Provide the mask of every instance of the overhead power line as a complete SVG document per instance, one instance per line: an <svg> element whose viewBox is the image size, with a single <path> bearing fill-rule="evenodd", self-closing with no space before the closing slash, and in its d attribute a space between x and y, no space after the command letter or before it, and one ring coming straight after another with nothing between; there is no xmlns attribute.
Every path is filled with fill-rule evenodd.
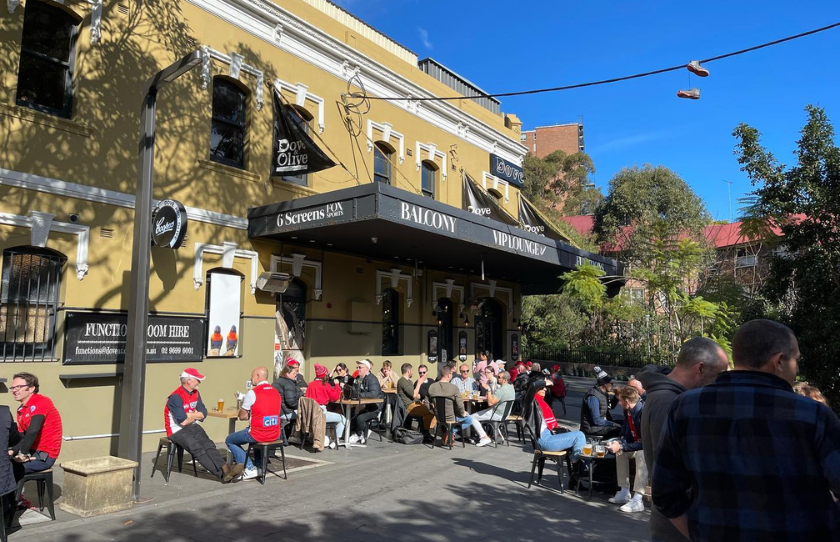
<svg viewBox="0 0 840 542"><path fill-rule="evenodd" d="M495 98L538 94L568 90L614 83L657 75L669 72L685 69L686 63L666 68L625 76L584 83L548 88L488 94L477 94L469 96L429 97L384 97L366 96L370 100L376 100L403 101L407 100L418 101L450 101L483 98ZM700 61L704 64L744 54L768 47L795 40L829 30L840 26L840 21L833 24L744 49L708 58Z"/></svg>

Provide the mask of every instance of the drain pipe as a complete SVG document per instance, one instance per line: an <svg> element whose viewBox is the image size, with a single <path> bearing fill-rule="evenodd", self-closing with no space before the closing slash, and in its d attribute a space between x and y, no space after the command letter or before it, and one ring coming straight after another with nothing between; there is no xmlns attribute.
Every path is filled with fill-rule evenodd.
<svg viewBox="0 0 840 542"><path fill-rule="evenodd" d="M121 434L117 433L110 434L97 434L93 435L71 436L62 436L63 441L86 440L104 438L110 438L117 437ZM149 434L153 434L164 433L166 429L159 429L155 430L147 430L142 432L143 435Z"/></svg>

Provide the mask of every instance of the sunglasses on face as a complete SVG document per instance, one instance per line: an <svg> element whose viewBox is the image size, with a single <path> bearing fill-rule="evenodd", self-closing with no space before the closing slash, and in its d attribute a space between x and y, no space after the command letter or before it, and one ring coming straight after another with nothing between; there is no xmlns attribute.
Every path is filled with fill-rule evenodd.
<svg viewBox="0 0 840 542"><path fill-rule="evenodd" d="M428 373L426 371L422 371L418 373L420 374L418 375L424 375Z"/></svg>

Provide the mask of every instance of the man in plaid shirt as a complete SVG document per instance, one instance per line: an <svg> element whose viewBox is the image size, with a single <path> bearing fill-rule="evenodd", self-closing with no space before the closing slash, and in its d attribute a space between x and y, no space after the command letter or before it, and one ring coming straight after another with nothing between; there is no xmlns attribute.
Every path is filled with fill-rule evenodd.
<svg viewBox="0 0 840 542"><path fill-rule="evenodd" d="M840 419L825 405L794 393L791 386L798 372L799 347L793 332L784 325L768 320L753 320L739 327L732 342L735 371L721 373L714 384L684 393L675 402L668 415L653 469L652 494L654 505L686 536L695 541L824 541L840 539L840 515L831 494L840 495Z"/></svg>

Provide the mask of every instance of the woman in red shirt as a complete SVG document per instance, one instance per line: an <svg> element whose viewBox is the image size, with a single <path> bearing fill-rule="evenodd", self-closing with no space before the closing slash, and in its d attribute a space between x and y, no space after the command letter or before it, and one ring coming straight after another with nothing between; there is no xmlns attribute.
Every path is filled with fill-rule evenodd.
<svg viewBox="0 0 840 542"><path fill-rule="evenodd" d="M307 386L305 397L315 400L321 407L325 414L327 423L337 422L336 435L343 435L346 422L346 418L342 415L338 413L328 411L326 407L329 403L338 401L341 395L341 388L328 378L328 369L323 365L315 363L315 379ZM324 444L329 447L331 443L329 437L325 435Z"/></svg>

